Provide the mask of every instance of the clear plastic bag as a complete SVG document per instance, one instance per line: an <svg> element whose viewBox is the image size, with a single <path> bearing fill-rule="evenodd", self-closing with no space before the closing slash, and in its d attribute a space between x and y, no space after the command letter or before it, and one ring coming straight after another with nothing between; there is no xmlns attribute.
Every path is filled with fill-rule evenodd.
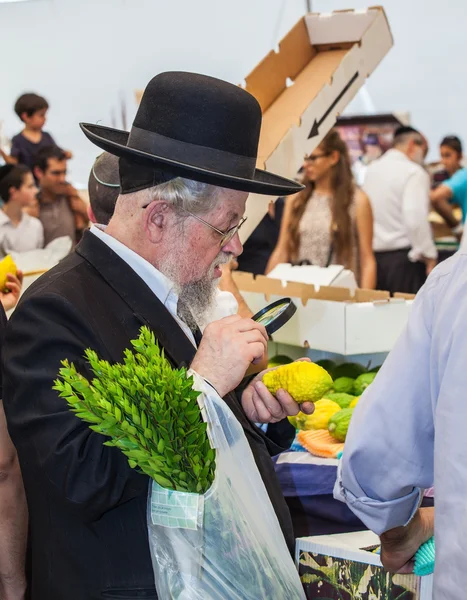
<svg viewBox="0 0 467 600"><path fill-rule="evenodd" d="M149 540L159 600L255 600L268 598L272 600L305 600L305 595L296 569L285 542L281 529L242 428L226 404L198 374L190 372L194 377L194 388L202 392L199 401L208 429L212 447L216 449L216 475L214 483L204 495L188 494L166 490L154 482L149 494L148 511Z"/></svg>

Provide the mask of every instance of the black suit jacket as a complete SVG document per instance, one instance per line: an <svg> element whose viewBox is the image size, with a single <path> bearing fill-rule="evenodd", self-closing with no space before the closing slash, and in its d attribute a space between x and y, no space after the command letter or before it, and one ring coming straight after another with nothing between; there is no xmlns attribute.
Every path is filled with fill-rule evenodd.
<svg viewBox="0 0 467 600"><path fill-rule="evenodd" d="M30 511L31 593L33 600L81 600L108 598L156 598L146 527L146 513L148 478L129 468L126 458L116 449L103 446L104 437L94 433L73 414L52 388L62 359L68 358L85 374L84 350L90 346L104 359L115 362L122 359L123 351L138 334L143 323L151 328L174 366L189 365L196 351L175 320L139 276L105 244L88 231L77 250L59 265L41 278L27 291L8 324L3 356L4 378L4 403L10 432L18 451ZM279 451L244 415L237 395L231 392L225 400L243 427L290 549L294 548L290 516L275 475L270 455Z"/></svg>

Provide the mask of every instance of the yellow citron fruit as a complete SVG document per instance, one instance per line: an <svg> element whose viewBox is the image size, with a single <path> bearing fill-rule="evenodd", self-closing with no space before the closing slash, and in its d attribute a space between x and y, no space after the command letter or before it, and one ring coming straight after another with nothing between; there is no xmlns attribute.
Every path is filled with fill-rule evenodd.
<svg viewBox="0 0 467 600"><path fill-rule="evenodd" d="M327 429L329 420L333 415L341 410L341 407L334 401L327 399L320 399L315 404L315 409L312 414L307 416L304 429L308 430Z"/></svg>
<svg viewBox="0 0 467 600"><path fill-rule="evenodd" d="M322 398L324 394L332 388L333 384L333 380L326 370L318 365L307 361L300 361L281 366L264 374L263 378L263 382L271 393L275 395L279 389L284 389L293 397L296 402L301 403L309 401L315 402Z"/></svg>
<svg viewBox="0 0 467 600"><path fill-rule="evenodd" d="M7 278L8 273L12 274L16 276L17 272L17 267L11 256L7 255L4 259L0 261L0 290L4 290L6 286Z"/></svg>
<svg viewBox="0 0 467 600"><path fill-rule="evenodd" d="M360 397L356 397L349 405L349 408L353 408L357 405L359 400L360 400Z"/></svg>

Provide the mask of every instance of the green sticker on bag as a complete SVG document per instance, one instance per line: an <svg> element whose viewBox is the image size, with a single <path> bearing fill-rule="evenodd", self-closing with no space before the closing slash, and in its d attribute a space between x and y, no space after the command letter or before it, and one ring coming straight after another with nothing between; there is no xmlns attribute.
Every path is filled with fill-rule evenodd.
<svg viewBox="0 0 467 600"><path fill-rule="evenodd" d="M204 497L198 494L181 492L166 489L153 482L151 498L151 520L153 525L158 525L170 528L181 528L195 530L201 528L203 523L204 501Z"/></svg>

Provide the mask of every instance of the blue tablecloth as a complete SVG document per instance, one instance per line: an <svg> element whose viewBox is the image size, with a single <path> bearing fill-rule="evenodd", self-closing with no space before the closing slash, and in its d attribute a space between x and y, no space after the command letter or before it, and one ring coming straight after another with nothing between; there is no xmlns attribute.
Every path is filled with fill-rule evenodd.
<svg viewBox="0 0 467 600"><path fill-rule="evenodd" d="M317 520L331 521L342 526L338 531L347 531L364 527L360 520L354 515L346 505L333 498L333 489L336 481L338 460L334 459L326 459L315 457L306 451L302 452L292 452L283 452L274 459L276 472L285 497L292 512L299 510L303 511L304 515L313 519L315 524Z"/></svg>

